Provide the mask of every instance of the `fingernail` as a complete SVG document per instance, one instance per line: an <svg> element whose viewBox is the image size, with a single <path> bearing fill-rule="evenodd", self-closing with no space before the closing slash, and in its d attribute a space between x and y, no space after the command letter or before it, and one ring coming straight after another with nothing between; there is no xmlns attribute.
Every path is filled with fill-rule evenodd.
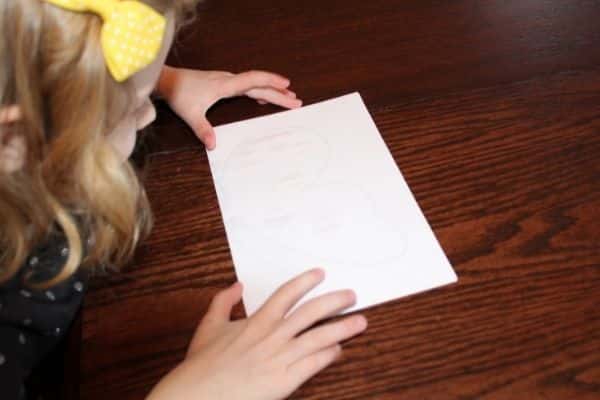
<svg viewBox="0 0 600 400"><path fill-rule="evenodd" d="M321 279L323 279L325 274L325 271L321 268L316 268L311 271L312 275L313 274Z"/></svg>
<svg viewBox="0 0 600 400"><path fill-rule="evenodd" d="M337 355L336 353L335 361L338 361L343 359L343 353L341 345L337 345L336 350Z"/></svg>
<svg viewBox="0 0 600 400"><path fill-rule="evenodd" d="M347 290L346 292L349 300L350 301L353 303L357 302L356 301L356 296L357 298L355 291L351 290Z"/></svg>
<svg viewBox="0 0 600 400"><path fill-rule="evenodd" d="M360 315L358 317L357 315L355 322L357 329L361 331L366 329L368 325L368 321L367 320L364 316Z"/></svg>

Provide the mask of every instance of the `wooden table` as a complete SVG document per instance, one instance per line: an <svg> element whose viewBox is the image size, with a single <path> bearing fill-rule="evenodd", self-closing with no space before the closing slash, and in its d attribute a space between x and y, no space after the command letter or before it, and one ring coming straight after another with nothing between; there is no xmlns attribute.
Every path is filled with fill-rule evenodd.
<svg viewBox="0 0 600 400"><path fill-rule="evenodd" d="M554 0L307 0L299 2L269 0L205 1L198 20L182 37L171 64L198 68L232 70L265 69L291 76L294 88L307 104L353 91L360 91L382 134L459 277L459 283L366 310L371 325L365 334L345 344L345 358L304 385L293 399L600 399L600 2L593 0L564 1ZM83 399L142 399L155 382L182 359L187 343L213 295L236 279L205 152L188 128L162 105L154 139L150 139L147 189L158 221L150 239L142 246L132 267L97 284L87 297L82 320L80 391ZM208 116L216 124L279 111L275 106L260 106L244 98L220 103Z"/></svg>

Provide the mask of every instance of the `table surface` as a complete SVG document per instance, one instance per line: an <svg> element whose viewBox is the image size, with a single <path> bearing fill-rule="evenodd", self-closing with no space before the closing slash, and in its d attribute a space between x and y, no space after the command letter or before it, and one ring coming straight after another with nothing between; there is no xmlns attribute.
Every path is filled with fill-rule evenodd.
<svg viewBox="0 0 600 400"><path fill-rule="evenodd" d="M241 72L250 69L273 70L291 77L295 89L307 104L358 90L459 277L459 283L365 310L370 323L367 333L345 344L345 358L308 382L292 398L298 399L600 399L600 23L600 2L593 0L564 1L554 0L382 0L228 1L206 0L200 7L199 19L182 34L169 62L174 65ZM128 269L96 283L86 299L81 325L80 394L85 399L141 399L158 379L181 360L196 325L213 295L236 279L204 148L181 121L161 104L154 135L147 140L147 188L156 216L156 227ZM208 115L214 125L279 111L275 106L261 106L247 98L222 101Z"/></svg>

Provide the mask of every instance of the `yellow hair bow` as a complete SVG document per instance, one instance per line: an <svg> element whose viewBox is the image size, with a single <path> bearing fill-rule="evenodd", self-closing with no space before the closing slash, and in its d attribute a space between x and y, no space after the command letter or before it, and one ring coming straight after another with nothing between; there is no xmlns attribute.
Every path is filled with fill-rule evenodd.
<svg viewBox="0 0 600 400"><path fill-rule="evenodd" d="M50 3L65 9L78 12L92 12L101 16L104 22L101 33L101 44L108 69L116 81L122 82L153 62L160 51L165 33L166 21L165 17L144 3L134 0L44 0Z"/></svg>

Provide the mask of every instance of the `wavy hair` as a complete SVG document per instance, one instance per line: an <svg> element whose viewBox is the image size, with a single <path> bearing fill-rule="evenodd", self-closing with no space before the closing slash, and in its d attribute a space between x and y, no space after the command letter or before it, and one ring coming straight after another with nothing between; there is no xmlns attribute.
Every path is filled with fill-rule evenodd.
<svg viewBox="0 0 600 400"><path fill-rule="evenodd" d="M152 223L152 215L145 192L132 165L122 161L105 137L130 110L135 89L130 81L117 83L107 70L100 44L101 18L93 14L67 11L39 0L1 0L0 5L0 110L18 104L22 118L10 125L0 125L0 148L16 136L24 142L23 166L15 171L0 171L0 284L15 276L30 254L56 232L63 232L69 247L69 254L60 272L48 281L29 284L41 287L51 286L71 276L78 268L99 265L123 266L131 257L138 242L149 233ZM162 14L174 10L178 27L194 13L197 0L142 0ZM94 245L84 251L84 238L94 237Z"/></svg>

